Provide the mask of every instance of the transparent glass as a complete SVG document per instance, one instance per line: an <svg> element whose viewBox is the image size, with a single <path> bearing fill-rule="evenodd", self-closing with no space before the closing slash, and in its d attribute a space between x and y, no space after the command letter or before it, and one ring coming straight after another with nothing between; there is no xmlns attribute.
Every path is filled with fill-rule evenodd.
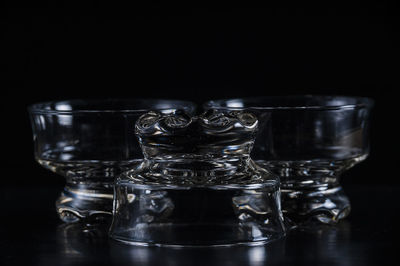
<svg viewBox="0 0 400 266"><path fill-rule="evenodd" d="M156 112L150 112L142 116L136 123L136 132L145 158L143 162L135 168L122 174L116 181L115 186L113 220L110 231L110 236L115 239L132 244L141 245L192 246L221 246L239 244L256 245L282 237L285 232L280 205L279 178L260 167L251 160L250 155L259 121L256 115L245 110L238 112L229 110L222 112L210 111L199 116L192 116L182 112L167 114Z"/></svg>
<svg viewBox="0 0 400 266"><path fill-rule="evenodd" d="M256 110L263 113L267 117L259 130L252 156L259 164L280 176L282 197L282 207L284 214L297 224L312 220L325 223L334 223L350 214L350 202L339 183L340 174L366 158L369 152L369 137L370 113L373 103L371 99L360 97L328 96L279 96L242 99L235 99L211 101L203 105L205 109L216 108L222 110L235 108L239 110L244 108Z"/></svg>
<svg viewBox="0 0 400 266"><path fill-rule="evenodd" d="M190 113L195 111L195 105L189 102L168 100L130 99L109 99L105 100L75 100L39 103L28 107L33 130L34 152L36 160L44 167L66 178L66 185L56 204L57 211L61 219L66 222L72 222L82 219L96 219L112 214L113 183L115 176L126 170L130 169L141 160L142 154L134 134L134 126L137 119L142 115L150 110L159 110L164 113L169 113L180 108Z"/></svg>

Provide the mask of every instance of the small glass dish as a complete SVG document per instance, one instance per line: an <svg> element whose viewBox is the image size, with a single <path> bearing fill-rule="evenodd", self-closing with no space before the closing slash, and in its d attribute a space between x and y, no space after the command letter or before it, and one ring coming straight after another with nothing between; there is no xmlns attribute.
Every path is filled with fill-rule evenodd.
<svg viewBox="0 0 400 266"><path fill-rule="evenodd" d="M134 126L137 119L142 115L150 110L158 110L163 113L169 113L181 108L190 113L194 112L196 106L190 102L171 100L143 99L106 99L102 100L73 100L39 103L32 105L28 108L32 125L35 157L39 164L49 170L65 177L67 183L56 204L57 211L63 222L74 222L81 219L94 219L109 216L112 212L113 188L114 178L122 172L132 167L141 161L142 155L134 133Z"/></svg>
<svg viewBox="0 0 400 266"><path fill-rule="evenodd" d="M260 127L252 154L253 159L260 165L280 176L282 197L282 209L286 217L290 218L294 223L301 223L313 220L324 223L334 223L350 214L350 202L339 183L340 174L367 158L369 151L369 137L370 113L373 103L372 99L360 97L332 96L283 96L240 99L233 99L210 101L204 104L204 109L251 109L263 113L267 118Z"/></svg>
<svg viewBox="0 0 400 266"><path fill-rule="evenodd" d="M150 112L142 116L136 123L136 131L144 156L143 162L135 168L122 174L116 181L115 186L113 218L109 236L117 240L136 245L148 245L182 247L193 246L206 246L255 245L262 244L284 236L285 230L280 205L280 194L279 181L277 177L254 163L249 156L253 145L258 126L258 120L256 115L245 110L238 112L234 111L218 112L212 110L201 115L193 116L179 112L168 114L162 114L158 112Z"/></svg>

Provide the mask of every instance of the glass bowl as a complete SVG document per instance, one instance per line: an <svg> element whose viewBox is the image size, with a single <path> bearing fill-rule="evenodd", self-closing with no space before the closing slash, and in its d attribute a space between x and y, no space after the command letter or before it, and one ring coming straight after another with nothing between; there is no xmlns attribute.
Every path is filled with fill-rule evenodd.
<svg viewBox="0 0 400 266"><path fill-rule="evenodd" d="M163 114L158 112L150 112L142 116L136 123L136 131L144 156L143 162L135 168L122 174L116 181L115 186L113 219L110 231L110 237L129 244L183 247L192 246L206 246L255 245L262 244L284 236L285 230L280 205L280 191L278 178L266 170L258 166L251 160L250 155L259 121L256 115L245 110L238 112L231 110L221 112L211 111L195 117L184 113Z"/></svg>
<svg viewBox="0 0 400 266"><path fill-rule="evenodd" d="M195 109L195 105L185 101L149 99L107 99L103 100L73 100L38 103L28 107L33 131L34 149L34 155L39 164L49 170L65 177L67 183L56 204L57 211L63 222L72 222L82 219L96 219L112 214L113 186L114 178L124 171L131 168L141 160L142 154L134 134L134 126L137 119L143 114L151 110L158 110L163 113L169 113L179 109L192 113Z"/></svg>
<svg viewBox="0 0 400 266"><path fill-rule="evenodd" d="M350 214L350 202L339 183L340 174L367 158L369 151L369 137L370 113L373 103L372 99L360 97L332 96L318 96L306 95L304 96L283 96L240 99L233 99L210 101L204 104L205 109L218 109L222 110L235 108L239 110L244 108L256 110L263 113L267 118L260 127L252 154L253 159L260 165L280 176L282 197L282 207L284 214L297 224L312 220L324 223L334 223Z"/></svg>

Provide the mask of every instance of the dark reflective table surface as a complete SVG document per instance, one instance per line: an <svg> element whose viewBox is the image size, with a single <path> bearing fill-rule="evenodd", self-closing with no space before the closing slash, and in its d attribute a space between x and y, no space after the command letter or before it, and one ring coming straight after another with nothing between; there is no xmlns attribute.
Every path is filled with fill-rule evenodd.
<svg viewBox="0 0 400 266"><path fill-rule="evenodd" d="M58 196L60 188L48 187L8 187L0 188L1 209L0 244L0 265L7 265L168 265L364 265L400 265L397 259L400 254L396 246L400 236L399 223L399 203L400 187L378 186L346 186L345 189L351 200L353 209L351 215L337 226L325 226L297 229L290 232L286 238L263 246L252 247L210 248L193 248L177 249L153 247L138 247L125 245L109 239L106 226L78 224L64 224L59 221L54 208L54 201Z"/></svg>

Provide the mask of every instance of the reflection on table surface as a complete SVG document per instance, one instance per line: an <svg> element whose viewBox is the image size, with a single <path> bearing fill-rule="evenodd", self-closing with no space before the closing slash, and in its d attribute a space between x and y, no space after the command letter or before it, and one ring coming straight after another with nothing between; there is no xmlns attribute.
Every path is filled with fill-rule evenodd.
<svg viewBox="0 0 400 266"><path fill-rule="evenodd" d="M0 222L0 265L7 265L97 265L207 265L357 265L397 265L391 261L399 256L394 244L399 238L400 230L398 226L400 206L397 204L400 187L351 187L346 189L351 198L353 210L350 216L335 226L311 226L294 229L283 239L261 246L252 247L240 246L225 248L191 248L177 249L171 248L130 246L108 238L108 224L86 224L82 223L64 224L59 221L54 209L53 199L58 196L59 190L50 188L26 189L14 187L10 188L0 188Z"/></svg>
<svg viewBox="0 0 400 266"><path fill-rule="evenodd" d="M112 262L122 261L131 265L200 265L205 263L205 259L211 259L214 265L254 265L277 264L289 262L299 256L304 256L316 261L329 259L333 265L342 265L351 264L351 257L347 256L346 244L350 241L351 230L349 221L344 221L336 226L317 226L299 228L291 230L286 239L276 241L266 245L253 247L241 246L226 248L178 248L131 246L109 239L107 235L107 225L103 224L91 225L79 223L73 224L62 224L57 229L57 243L60 253L60 259L64 258L72 262L95 257L100 253L102 257ZM303 243L299 245L299 238L304 239Z"/></svg>

